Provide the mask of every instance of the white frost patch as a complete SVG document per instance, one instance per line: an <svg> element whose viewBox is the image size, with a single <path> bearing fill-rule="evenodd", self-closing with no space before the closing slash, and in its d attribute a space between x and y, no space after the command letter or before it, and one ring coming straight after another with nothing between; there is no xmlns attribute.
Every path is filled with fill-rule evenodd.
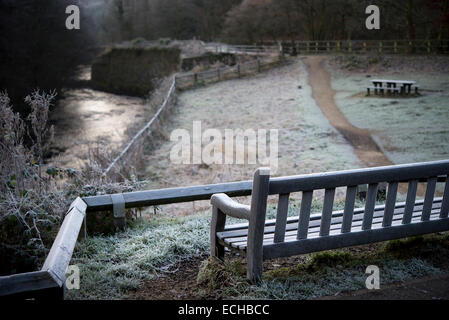
<svg viewBox="0 0 449 320"><path fill-rule="evenodd" d="M415 80L419 85L422 96L415 98L381 98L365 97L366 89L371 80L364 75L355 75L329 67L332 73L332 86L337 91L336 103L347 118L354 126L370 130L376 142L391 161L398 164L405 163L439 160L449 158L449 81L447 74L433 73L376 74L370 76L378 78Z"/></svg>

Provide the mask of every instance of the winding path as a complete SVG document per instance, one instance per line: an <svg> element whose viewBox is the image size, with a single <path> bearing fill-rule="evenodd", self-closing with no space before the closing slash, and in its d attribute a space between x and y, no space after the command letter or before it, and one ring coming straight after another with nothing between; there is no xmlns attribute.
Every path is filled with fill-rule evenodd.
<svg viewBox="0 0 449 320"><path fill-rule="evenodd" d="M356 154L361 161L368 167L384 166L393 164L384 154L372 138L370 132L353 126L346 118L335 103L334 97L336 93L332 88L330 75L324 65L326 58L325 56L309 56L304 60L308 69L309 83L312 89L312 95L317 104L330 122L345 138L354 148Z"/></svg>

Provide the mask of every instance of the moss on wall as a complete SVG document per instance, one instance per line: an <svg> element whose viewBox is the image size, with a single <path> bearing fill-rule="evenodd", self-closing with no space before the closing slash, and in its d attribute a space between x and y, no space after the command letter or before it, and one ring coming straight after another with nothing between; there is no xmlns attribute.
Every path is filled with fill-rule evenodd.
<svg viewBox="0 0 449 320"><path fill-rule="evenodd" d="M135 48L117 47L109 50L97 58L92 67L92 83L95 88L108 92L138 96L144 96L150 93L154 88L155 80L168 76L180 69L181 61L180 59L181 51L178 47L166 47L158 46L149 48Z"/></svg>

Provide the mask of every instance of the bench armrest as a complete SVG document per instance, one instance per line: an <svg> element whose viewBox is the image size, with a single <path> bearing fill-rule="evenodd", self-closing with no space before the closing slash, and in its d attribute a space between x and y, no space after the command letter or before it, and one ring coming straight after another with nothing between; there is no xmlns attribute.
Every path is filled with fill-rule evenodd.
<svg viewBox="0 0 449 320"><path fill-rule="evenodd" d="M232 217L239 219L244 219L249 221L250 217L250 206L241 204L233 200L225 194L221 193L222 194L214 194L211 198L211 204L216 207L220 210L225 214Z"/></svg>

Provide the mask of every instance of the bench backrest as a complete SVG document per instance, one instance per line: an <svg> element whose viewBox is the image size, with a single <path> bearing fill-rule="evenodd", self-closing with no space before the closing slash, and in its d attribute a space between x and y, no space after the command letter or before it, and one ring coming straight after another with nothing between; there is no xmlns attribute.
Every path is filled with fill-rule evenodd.
<svg viewBox="0 0 449 320"><path fill-rule="evenodd" d="M448 218L449 212L449 160L431 162L352 170L275 178L270 178L268 169L260 169L256 172L253 184L253 193L251 209L250 233L256 233L255 242L260 246L263 241L263 228L265 221L267 195L279 195L279 201L276 219L274 243L280 243L284 242L287 219L288 206L291 193L302 192L302 199L299 213L297 233L297 240L307 239L311 213L313 190L325 190L323 209L322 208L319 236L328 236L330 230L336 187L346 187L346 196L344 209L342 215L341 233L347 233L351 232L357 188L360 185L368 185L365 207L363 213L362 231L370 230L372 226L379 184L384 183L388 185L385 209L383 215L382 227L391 227L397 200L397 195L399 183L408 183L407 195L401 225L411 224L417 195L418 183L422 182L426 184L426 189L420 221L429 221L434 200L437 181L445 182L445 189L441 204L439 218Z"/></svg>

